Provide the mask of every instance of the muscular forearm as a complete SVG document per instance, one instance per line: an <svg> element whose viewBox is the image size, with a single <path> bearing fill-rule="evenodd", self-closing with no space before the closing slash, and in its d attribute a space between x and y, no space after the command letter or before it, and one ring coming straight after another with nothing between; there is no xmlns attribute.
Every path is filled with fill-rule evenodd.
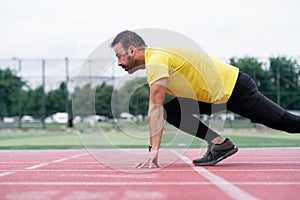
<svg viewBox="0 0 300 200"><path fill-rule="evenodd" d="M148 122L150 130L150 145L152 145L152 149L157 150L159 149L162 137L163 132L164 116L163 118L164 113L164 109L163 106L165 95L167 82L167 78L162 78L157 81L150 86L150 96L149 103L148 118Z"/></svg>
<svg viewBox="0 0 300 200"><path fill-rule="evenodd" d="M152 147L152 149L159 149L162 137L163 131L164 120L163 115L163 106L161 105L151 105L149 106L148 121L150 132L150 144Z"/></svg>

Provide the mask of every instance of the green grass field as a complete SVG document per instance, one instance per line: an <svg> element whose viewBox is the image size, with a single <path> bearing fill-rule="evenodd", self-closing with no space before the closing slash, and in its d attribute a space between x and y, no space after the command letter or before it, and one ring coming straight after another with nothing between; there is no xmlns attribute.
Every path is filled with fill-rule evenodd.
<svg viewBox="0 0 300 200"><path fill-rule="evenodd" d="M73 149L96 148L147 148L149 141L147 132L139 133L134 133L132 136L121 132L113 132L102 134L98 133L88 134L87 133L77 134L61 132L42 132L37 131L35 132L14 132L0 133L0 150L9 149ZM249 132L243 131L243 133L235 131L230 133L221 134L226 137L230 137L238 147L300 147L300 134L295 134L293 135L285 133L266 131L262 130L262 131ZM182 133L176 134L164 133L161 148L201 148L204 143L201 140Z"/></svg>

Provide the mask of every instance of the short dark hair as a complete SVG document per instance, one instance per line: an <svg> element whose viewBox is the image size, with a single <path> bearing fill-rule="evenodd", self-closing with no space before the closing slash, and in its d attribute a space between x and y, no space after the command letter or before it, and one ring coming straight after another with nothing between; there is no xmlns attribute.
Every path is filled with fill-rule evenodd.
<svg viewBox="0 0 300 200"><path fill-rule="evenodd" d="M121 44L125 51L127 51L129 46L133 46L137 48L143 48L147 47L147 46L144 41L139 35L132 31L124 30L126 31L121 32L116 36L111 44L111 47L114 47L117 43L121 43Z"/></svg>

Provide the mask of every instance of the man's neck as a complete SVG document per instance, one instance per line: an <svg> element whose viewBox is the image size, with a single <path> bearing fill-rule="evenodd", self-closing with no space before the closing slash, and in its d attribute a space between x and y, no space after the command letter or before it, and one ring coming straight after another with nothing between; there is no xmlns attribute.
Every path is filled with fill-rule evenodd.
<svg viewBox="0 0 300 200"><path fill-rule="evenodd" d="M146 48L142 49L139 49L136 56L136 60L138 60L139 64L140 65L144 65L145 63L145 52Z"/></svg>

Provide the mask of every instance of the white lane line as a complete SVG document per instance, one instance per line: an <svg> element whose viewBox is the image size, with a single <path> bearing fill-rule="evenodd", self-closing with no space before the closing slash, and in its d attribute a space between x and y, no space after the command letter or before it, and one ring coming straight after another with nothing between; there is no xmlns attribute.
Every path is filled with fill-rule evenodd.
<svg viewBox="0 0 300 200"><path fill-rule="evenodd" d="M164 185L171 186L180 186L189 185L193 186L202 185L216 185L216 183L214 182L209 182L205 181L201 182L160 182L149 182L151 181L144 182L140 181L132 182L122 181L124 182L97 182L93 181L95 182L0 182L0 185L9 185L13 186L13 185L17 186L28 185L34 186L37 185L58 186L63 185L74 186L78 185L79 186L132 186L138 185L147 186ZM273 185L280 186L289 185L291 186L300 185L300 182L231 182L229 185L228 182L218 182L217 185L226 187L227 192L236 192L229 189L228 186L233 184L238 185L246 185L275 186ZM233 199L238 199L242 196L236 193L231 194L231 195ZM258 199L248 194L247 195L242 197L242 199Z"/></svg>
<svg viewBox="0 0 300 200"><path fill-rule="evenodd" d="M97 169L93 170L89 169L38 169L33 171L31 170L22 169L24 170L15 170L12 172L100 172L98 173L105 172L112 172L112 170L110 169ZM242 169L238 170L234 169L223 169L225 170L219 169L212 169L211 172L288 172L292 173L296 172L300 172L300 169L254 169L253 170L249 169ZM169 169L160 169L160 171L165 172L192 172L195 170L191 169L192 170L186 169L173 169L175 170ZM6 170L0 170L0 172L6 173L10 173L11 171L8 169L4 169ZM128 169L127 172L131 173L135 173L138 171Z"/></svg>
<svg viewBox="0 0 300 200"><path fill-rule="evenodd" d="M36 169L46 166L47 166L53 163L57 163L65 161L70 159L77 158L84 155L87 155L87 153L82 154L74 155L69 157L58 159L50 162L44 163L43 163L36 165L25 168L25 169L29 170Z"/></svg>
<svg viewBox="0 0 300 200"><path fill-rule="evenodd" d="M72 185L70 186L77 185L86 185L113 186L127 186L143 185L141 186L150 185L166 185L170 186L175 185L212 185L212 183L208 182L149 182L151 181L143 182L139 182L141 181L135 182L129 182L125 181L121 182L94 182L90 181L92 182L0 182L0 185L34 185L49 185L53 186L58 185Z"/></svg>
<svg viewBox="0 0 300 200"><path fill-rule="evenodd" d="M62 178L62 176L75 177L82 177L89 178L87 177L98 178L103 178L126 179L154 179L159 177L159 175L157 174L86 174L82 173L78 174L71 173L68 173L60 175ZM109 171L112 172L112 171L113 170Z"/></svg>
<svg viewBox="0 0 300 200"><path fill-rule="evenodd" d="M56 163L62 162L67 160L80 157L86 155L88 155L88 153L82 153L84 154L79 154L71 156L64 158L58 159L50 162L42 163L28 167L27 166L24 170L32 170L47 166L51 164ZM23 170L11 170L13 171L8 171L0 173L0 177L3 177L14 174L18 172L23 171Z"/></svg>
<svg viewBox="0 0 300 200"><path fill-rule="evenodd" d="M222 178L216 175L202 167L196 167L190 163L192 163L192 161L191 160L182 154L179 153L174 150L171 151L175 154L182 160L192 168L198 173L202 176L209 180L210 182L216 186L233 199L239 200L242 199L253 200L257 200L257 198L246 192L233 184L234 183L229 182Z"/></svg>
<svg viewBox="0 0 300 200"><path fill-rule="evenodd" d="M10 175L15 173L15 171L5 171L7 172L0 173L0 177L2 177Z"/></svg>
<svg viewBox="0 0 300 200"><path fill-rule="evenodd" d="M263 160L260 156L259 160L254 160L256 161L258 166L264 164L282 164L280 165L287 164L299 164L300 162L299 160L296 160L296 158L297 157L290 157L293 159L295 159L295 160L288 160L289 158L285 157L285 160L283 160L277 159L279 157L273 157L278 160L276 161L271 161L273 160L267 161L264 160L269 159L271 158L269 157ZM88 161L87 162L81 161L79 161L75 163L82 164L82 163L89 164L97 164L101 163L110 164L118 164L121 162L111 162L113 161L108 162L104 162L96 161L92 162ZM14 162L0 162L0 164L4 165L7 164L25 164L40 163L38 162L28 162L16 161ZM231 163L232 165L234 164L238 165L239 164L249 164L249 161L236 161ZM132 161L122 161L122 163L127 164L132 164ZM64 158L60 160L57 161L59 162L67 160L68 159ZM73 164L73 162L66 162L66 164ZM177 162L175 163L180 164L184 163L186 162ZM249 157L239 157L241 158L245 158L249 159ZM160 164L169 164L169 162L167 163L163 163L163 162ZM194 156L198 156L198 153L197 155Z"/></svg>
<svg viewBox="0 0 300 200"><path fill-rule="evenodd" d="M70 159L78 158L85 155L88 155L88 153L82 153L84 154L79 154L64 158L52 161L51 163L57 163L69 160Z"/></svg>
<svg viewBox="0 0 300 200"><path fill-rule="evenodd" d="M0 172L0 177L3 177L14 174L15 173L17 172L15 171L9 171L1 173Z"/></svg>
<svg viewBox="0 0 300 200"><path fill-rule="evenodd" d="M36 165L24 168L27 170L37 169L48 165L52 162L47 162L49 163L43 163Z"/></svg>

